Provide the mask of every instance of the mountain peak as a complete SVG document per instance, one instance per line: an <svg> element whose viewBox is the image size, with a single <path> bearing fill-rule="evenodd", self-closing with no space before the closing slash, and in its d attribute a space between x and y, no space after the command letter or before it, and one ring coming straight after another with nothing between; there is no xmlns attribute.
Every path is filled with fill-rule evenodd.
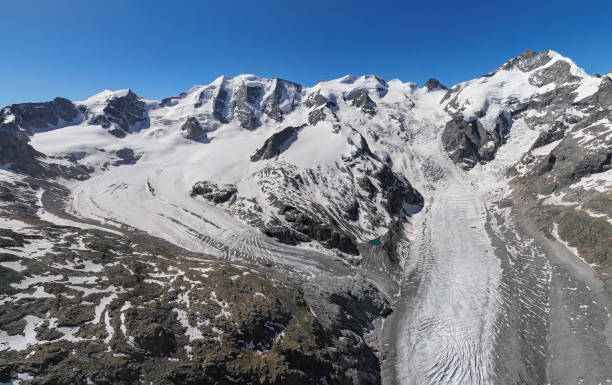
<svg viewBox="0 0 612 385"><path fill-rule="evenodd" d="M440 90L447 90L448 88L438 80L434 78L429 78L431 79L428 79L424 86L427 90L431 91Z"/></svg>
<svg viewBox="0 0 612 385"><path fill-rule="evenodd" d="M530 72L547 65L560 61L567 62L570 66L570 70L571 74L580 77L585 77L589 76L585 70L580 67L571 59L562 55L556 51L552 50L549 50L538 52L528 49L516 57L503 64L498 70L494 71L494 73L500 70L509 70L516 69L523 72Z"/></svg>
<svg viewBox="0 0 612 385"><path fill-rule="evenodd" d="M106 89L102 91L91 96L82 102L84 104L92 104L105 103L110 100L117 99L122 97L139 98L131 89L124 89L116 90Z"/></svg>
<svg viewBox="0 0 612 385"><path fill-rule="evenodd" d="M558 60L564 61L570 64L570 70L572 74L581 77L585 77L589 76L587 72L582 68L577 65L573 60L568 57L566 57L557 52L553 50L548 50L547 53L550 58L555 61L560 61Z"/></svg>
<svg viewBox="0 0 612 385"><path fill-rule="evenodd" d="M529 72L546 64L553 58L549 54L550 51L537 52L533 50L529 49L503 64L498 70L508 70L517 69L523 72Z"/></svg>

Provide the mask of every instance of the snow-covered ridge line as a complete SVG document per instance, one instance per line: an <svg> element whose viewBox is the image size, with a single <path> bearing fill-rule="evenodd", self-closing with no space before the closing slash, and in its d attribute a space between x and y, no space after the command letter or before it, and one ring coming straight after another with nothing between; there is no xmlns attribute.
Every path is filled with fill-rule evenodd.
<svg viewBox="0 0 612 385"><path fill-rule="evenodd" d="M312 86L301 86L305 94L321 89L339 88L356 87L367 89L374 89L378 87L388 85L397 88L415 89L420 88L418 84L408 81L403 81L397 78L386 81L379 75L372 74L359 76L351 75L346 75L336 79L322 80ZM248 73L233 76L221 75L210 83L206 84L195 85L187 91L176 96L188 95L200 92L205 89L212 87L218 87L225 83L238 84L268 84L278 80L290 81L277 78L268 78ZM599 78L589 74L575 63L572 59L568 58L553 50L549 50L545 52L551 59L547 64L538 69L543 69L548 67L557 61L562 61L567 62L570 66L572 74L582 78L592 77ZM122 89L114 91L106 89L100 92L83 101L75 101L75 104L88 104L96 101L124 96L130 89ZM451 88L472 82L472 80L459 83ZM499 68L501 69L510 62L515 59L511 59ZM603 76L612 77L612 72ZM148 99L152 102L161 100Z"/></svg>

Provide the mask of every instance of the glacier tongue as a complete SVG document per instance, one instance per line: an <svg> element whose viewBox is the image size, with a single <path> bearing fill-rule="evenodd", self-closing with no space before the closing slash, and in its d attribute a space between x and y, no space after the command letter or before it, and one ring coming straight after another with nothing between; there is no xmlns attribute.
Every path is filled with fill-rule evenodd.
<svg viewBox="0 0 612 385"><path fill-rule="evenodd" d="M406 269L407 279L403 288L406 310L398 338L397 376L402 384L494 384L495 373L494 360L495 325L500 304L499 285L501 270L484 227L486 215L484 204L476 199L473 189L465 180L465 175L455 175L456 171L445 168L447 178L437 186L423 212L416 215L415 229L417 234L412 246L410 264Z"/></svg>

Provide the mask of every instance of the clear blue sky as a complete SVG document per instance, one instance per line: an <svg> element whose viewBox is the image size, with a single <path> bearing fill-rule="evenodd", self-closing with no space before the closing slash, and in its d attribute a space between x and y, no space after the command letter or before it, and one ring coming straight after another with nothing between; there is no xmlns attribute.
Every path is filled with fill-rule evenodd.
<svg viewBox="0 0 612 385"><path fill-rule="evenodd" d="M397 78L422 84L431 76L449 85L489 72L526 49L543 50L552 49L572 58L590 73L605 73L612 70L612 5L610 1L522 1L417 1L264 1L208 1L152 0L146 1L30 0L0 1L2 8L0 63L0 105L18 102L48 100L57 95L79 100L106 88L130 88L143 97L154 99L175 95L197 84L207 84L222 74L252 73L267 77L281 77L307 85L349 74L358 75L376 73L387 79Z"/></svg>

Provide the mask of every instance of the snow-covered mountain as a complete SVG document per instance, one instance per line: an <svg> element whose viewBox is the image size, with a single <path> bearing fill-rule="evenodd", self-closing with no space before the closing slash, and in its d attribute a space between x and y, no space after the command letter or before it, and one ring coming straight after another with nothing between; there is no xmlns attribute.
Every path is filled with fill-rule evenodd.
<svg viewBox="0 0 612 385"><path fill-rule="evenodd" d="M0 110L0 208L2 216L0 273L6 278L0 300L6 316L0 318L0 381L20 376L36 383L130 383L142 379L156 383L285 383L295 375L305 383L499 384L596 383L612 380L610 334L612 222L612 76L589 75L569 59L554 52L527 51L486 75L448 88L433 78L423 86L374 76L348 76L307 87L289 81L246 75L227 77L160 101L141 99L132 90L104 91L80 102L57 98L50 102L14 104ZM90 352L91 359L71 358L70 349ZM109 359L104 369L90 361ZM53 349L69 349L55 356Z"/></svg>

